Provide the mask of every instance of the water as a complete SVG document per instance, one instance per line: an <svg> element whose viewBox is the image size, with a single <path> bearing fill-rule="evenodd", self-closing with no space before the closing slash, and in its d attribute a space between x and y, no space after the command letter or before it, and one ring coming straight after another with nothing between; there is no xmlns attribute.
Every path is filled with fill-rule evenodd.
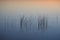
<svg viewBox="0 0 60 40"><path fill-rule="evenodd" d="M60 0L59 2L57 1L41 1L43 2L39 1L40 2L36 1L38 2L34 1L29 2L31 1L24 1L16 2L10 1L12 2L8 1L9 2L5 1L2 1L0 5L1 5L0 10L0 40L60 40L60 13L59 15L60 11L60 4L59 6L60 2L59 4Z"/></svg>

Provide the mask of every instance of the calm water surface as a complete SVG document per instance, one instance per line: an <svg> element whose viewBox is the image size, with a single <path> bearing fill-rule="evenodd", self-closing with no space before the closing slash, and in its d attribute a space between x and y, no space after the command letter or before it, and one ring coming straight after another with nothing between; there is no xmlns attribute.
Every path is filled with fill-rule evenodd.
<svg viewBox="0 0 60 40"><path fill-rule="evenodd" d="M36 1L32 2L28 1L29 2L24 1L26 2L22 1L24 2L10 2L2 1L0 4L1 5L0 10L0 40L60 40L60 0L59 2L57 1L51 1L51 2L49 1L45 2L47 1L38 2L34 2Z"/></svg>

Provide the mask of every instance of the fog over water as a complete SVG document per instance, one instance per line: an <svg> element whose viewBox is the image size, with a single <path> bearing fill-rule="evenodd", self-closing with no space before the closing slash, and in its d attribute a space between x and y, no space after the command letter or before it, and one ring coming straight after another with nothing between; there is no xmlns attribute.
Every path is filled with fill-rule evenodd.
<svg viewBox="0 0 60 40"><path fill-rule="evenodd" d="M0 39L3 40L60 40L60 1L0 1Z"/></svg>

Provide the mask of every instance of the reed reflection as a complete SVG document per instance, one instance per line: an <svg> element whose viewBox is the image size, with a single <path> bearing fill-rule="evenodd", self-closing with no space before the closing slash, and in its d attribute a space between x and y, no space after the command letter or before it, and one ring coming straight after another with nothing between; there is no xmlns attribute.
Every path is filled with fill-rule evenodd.
<svg viewBox="0 0 60 40"><path fill-rule="evenodd" d="M36 29L35 28L35 26L33 30L33 22L31 21L34 21L29 18L27 18L23 16L22 18L21 16L20 23L20 29L27 32L28 30L33 31L34 29L35 29L36 31L37 27L38 27L38 32L40 29L42 31L47 29L47 19L44 15L43 17L39 16L36 23L34 23L39 25L37 26L35 24L36 28ZM28 19L30 20L27 20Z"/></svg>
<svg viewBox="0 0 60 40"><path fill-rule="evenodd" d="M45 31L46 28L47 30L47 19L44 15L43 17L39 16L38 19L38 30Z"/></svg>
<svg viewBox="0 0 60 40"><path fill-rule="evenodd" d="M20 28L21 30L24 29L27 31L27 21L24 15L22 18L21 16L20 24Z"/></svg>
<svg viewBox="0 0 60 40"><path fill-rule="evenodd" d="M20 21L20 27L22 30L23 19L24 21L24 16L23 16Z"/></svg>

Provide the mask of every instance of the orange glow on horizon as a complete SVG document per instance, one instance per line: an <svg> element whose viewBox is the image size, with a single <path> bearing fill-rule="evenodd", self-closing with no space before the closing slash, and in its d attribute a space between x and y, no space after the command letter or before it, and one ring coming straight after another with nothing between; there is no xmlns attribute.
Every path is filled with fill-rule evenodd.
<svg viewBox="0 0 60 40"><path fill-rule="evenodd" d="M10 12L10 10L14 11L18 11L18 9L20 13L20 11L24 12L27 12L32 14L32 13L36 12L40 13L44 12L48 13L47 12L51 13L49 12L53 12L57 11L57 13L60 9L60 1L0 1L1 8L0 6L0 8L4 9L2 10L6 9L4 10L9 10Z"/></svg>

